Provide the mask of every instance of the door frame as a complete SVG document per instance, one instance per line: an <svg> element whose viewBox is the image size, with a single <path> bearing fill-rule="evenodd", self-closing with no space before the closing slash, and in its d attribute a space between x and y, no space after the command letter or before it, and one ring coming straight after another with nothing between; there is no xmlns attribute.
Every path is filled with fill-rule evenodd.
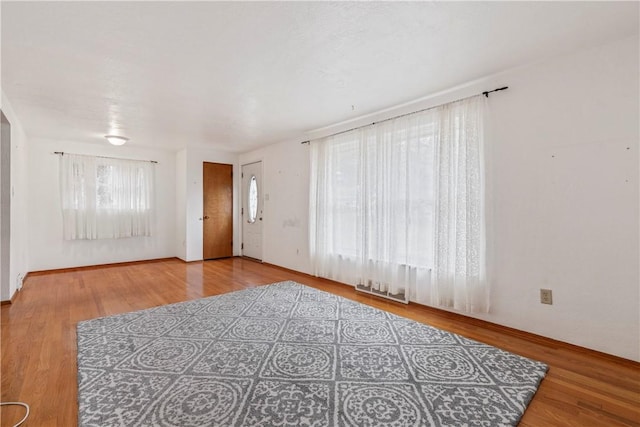
<svg viewBox="0 0 640 427"><path fill-rule="evenodd" d="M265 206L265 196L264 189L265 185L264 168L264 161L261 157L252 161L247 162L240 164L240 201L239 199L240 219L241 226L240 229L240 255L245 258L243 245L244 243L244 229L245 225L243 212L242 210L244 205L245 197L247 197L247 190L243 184L244 167L254 164L260 163L261 184L262 188L259 188L259 196L261 196L261 202L264 219ZM262 224L261 243L261 256L259 260L254 258L246 257L256 261L263 262L264 254L264 235L265 221L263 220Z"/></svg>
<svg viewBox="0 0 640 427"><path fill-rule="evenodd" d="M11 223L12 219L11 210L12 199L11 195L12 187L11 170L13 167L11 160L11 123L1 109L0 111L0 131L2 135L0 147L0 197L1 201L0 206L0 300L5 301L11 301L11 255L12 251L11 244ZM18 279L17 288L19 290L22 284Z"/></svg>

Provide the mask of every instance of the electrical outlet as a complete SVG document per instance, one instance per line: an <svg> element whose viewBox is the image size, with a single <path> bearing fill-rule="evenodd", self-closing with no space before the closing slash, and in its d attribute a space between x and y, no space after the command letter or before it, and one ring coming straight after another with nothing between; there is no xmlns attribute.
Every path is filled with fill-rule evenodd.
<svg viewBox="0 0 640 427"><path fill-rule="evenodd" d="M552 297L552 290L550 289L540 289L540 302L543 304L549 304L549 305L553 304Z"/></svg>

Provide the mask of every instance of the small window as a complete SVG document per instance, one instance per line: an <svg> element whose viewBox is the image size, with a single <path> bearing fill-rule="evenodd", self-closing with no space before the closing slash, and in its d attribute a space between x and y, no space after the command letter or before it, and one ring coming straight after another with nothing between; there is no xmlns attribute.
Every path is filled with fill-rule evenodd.
<svg viewBox="0 0 640 427"><path fill-rule="evenodd" d="M150 236L153 220L152 204L154 191L153 181L154 169L152 162L115 159L69 154L64 154L60 159L60 181L63 222L63 235L66 240L99 239L146 236Z"/></svg>
<svg viewBox="0 0 640 427"><path fill-rule="evenodd" d="M256 221L258 205L258 192L256 176L253 174L249 182L248 197L248 206L249 220L248 218L249 223L253 223Z"/></svg>

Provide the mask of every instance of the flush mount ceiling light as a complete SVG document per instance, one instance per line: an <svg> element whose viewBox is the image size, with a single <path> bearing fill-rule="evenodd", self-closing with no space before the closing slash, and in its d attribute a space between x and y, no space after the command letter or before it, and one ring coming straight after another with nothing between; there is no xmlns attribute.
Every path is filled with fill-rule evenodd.
<svg viewBox="0 0 640 427"><path fill-rule="evenodd" d="M119 146L125 144L128 140L128 138L120 136L112 135L105 135L105 137L108 141L110 143L113 145Z"/></svg>

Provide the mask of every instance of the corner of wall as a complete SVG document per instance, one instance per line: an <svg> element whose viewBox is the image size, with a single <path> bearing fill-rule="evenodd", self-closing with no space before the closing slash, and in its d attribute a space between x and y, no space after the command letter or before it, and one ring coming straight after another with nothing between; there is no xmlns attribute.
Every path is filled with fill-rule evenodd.
<svg viewBox="0 0 640 427"><path fill-rule="evenodd" d="M187 188L186 183L187 161L187 154L186 149L176 152L176 233L175 248L176 256L185 262L187 260L186 247L186 202Z"/></svg>

